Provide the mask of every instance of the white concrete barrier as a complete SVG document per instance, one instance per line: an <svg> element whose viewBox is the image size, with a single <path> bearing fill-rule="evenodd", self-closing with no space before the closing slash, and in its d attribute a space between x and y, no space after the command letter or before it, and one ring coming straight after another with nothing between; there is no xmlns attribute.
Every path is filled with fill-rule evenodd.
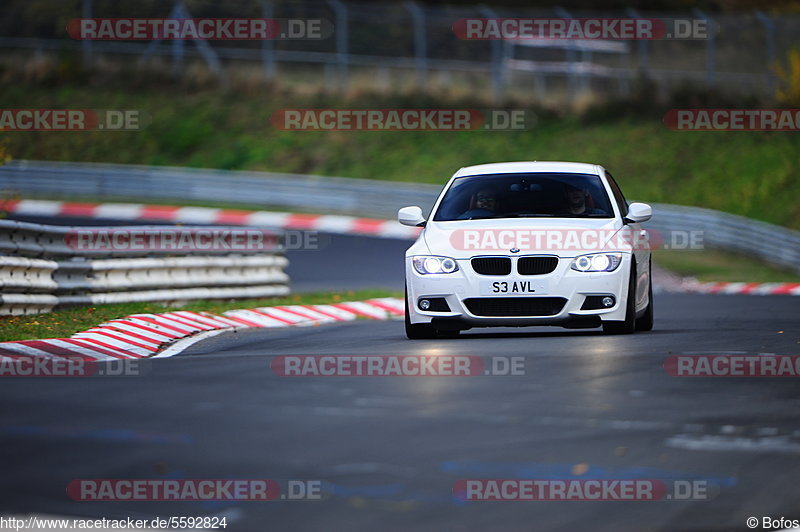
<svg viewBox="0 0 800 532"><path fill-rule="evenodd" d="M239 249L234 253L220 249L199 252L191 250L133 249L77 249L68 237L78 231L97 231L99 228L51 226L4 220L0 220L0 315L33 314L51 311L55 307L64 306L153 301L173 303L199 299L236 299L280 296L289 294L289 279L284 270L288 264L279 236L267 249ZM176 226L147 226L150 231L176 231ZM211 228L180 226L180 231L205 230ZM141 231L143 226L133 226L130 231ZM126 227L113 227L117 231L125 231ZM213 228L222 232L226 228Z"/></svg>

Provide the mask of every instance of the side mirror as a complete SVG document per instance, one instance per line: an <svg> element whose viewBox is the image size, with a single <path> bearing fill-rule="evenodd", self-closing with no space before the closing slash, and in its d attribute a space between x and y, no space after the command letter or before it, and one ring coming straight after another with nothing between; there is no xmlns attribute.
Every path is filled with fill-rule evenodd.
<svg viewBox="0 0 800 532"><path fill-rule="evenodd" d="M634 223L642 223L652 218L652 209L650 205L636 202L629 205L628 212L625 218L625 222Z"/></svg>
<svg viewBox="0 0 800 532"><path fill-rule="evenodd" d="M419 206L410 206L399 209L398 214L398 222L407 226L423 226L426 222L421 209Z"/></svg>

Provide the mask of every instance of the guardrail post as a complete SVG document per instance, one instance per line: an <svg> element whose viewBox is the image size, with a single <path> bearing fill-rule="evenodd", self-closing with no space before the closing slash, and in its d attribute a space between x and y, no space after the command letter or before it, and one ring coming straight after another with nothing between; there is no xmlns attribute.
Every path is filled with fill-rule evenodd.
<svg viewBox="0 0 800 532"><path fill-rule="evenodd" d="M706 79L708 87L713 87L716 83L716 54L715 45L716 33L713 26L716 22L699 9L694 9L693 11L696 16L705 20L708 33L706 49Z"/></svg>
<svg viewBox="0 0 800 532"><path fill-rule="evenodd" d="M501 103L504 93L504 67L505 69L504 61L503 40L493 39L491 42L492 81L492 99L495 104ZM481 15L487 18L498 18L496 13L492 9L485 5L481 5L479 8Z"/></svg>
<svg viewBox="0 0 800 532"><path fill-rule="evenodd" d="M348 13L346 5L340 0L328 0L335 13L335 17L336 21L335 25L338 73L338 79L340 91L345 92L348 86L348 64L349 60L348 41Z"/></svg>
<svg viewBox="0 0 800 532"><path fill-rule="evenodd" d="M224 73L219 58L207 41L200 39L195 39L193 42L206 62L211 71L219 77L223 83L227 83L227 78ZM181 72L185 55L185 45L182 39L174 39L172 43L173 69L174 74L178 76ZM187 19L192 17L180 0L178 0L169 14L167 18ZM149 42L141 57L143 59L148 57L154 53L158 45L163 39L157 38Z"/></svg>
<svg viewBox="0 0 800 532"><path fill-rule="evenodd" d="M81 43L81 47L82 49L84 66L87 67L91 64L92 48L92 41L89 39L84 39ZM85 19L92 18L92 0L82 0L82 17Z"/></svg>
<svg viewBox="0 0 800 532"><path fill-rule="evenodd" d="M639 39L637 43L638 55L638 72L642 77L647 78L649 75L649 42L645 39ZM638 11L633 8L627 8L626 13L633 18L642 18ZM629 74L628 81L630 82L631 77ZM626 93L630 91L626 89Z"/></svg>
<svg viewBox="0 0 800 532"><path fill-rule="evenodd" d="M262 59L264 70L264 75L267 80L274 80L276 68L275 66L274 49L273 39L266 39L262 41ZM262 0L262 16L266 19L272 19L274 15L272 0Z"/></svg>
<svg viewBox="0 0 800 532"><path fill-rule="evenodd" d="M181 73L185 54L184 43L182 39L174 39L172 43L173 68L173 72L176 76ZM178 19L182 19L186 18L184 9L181 2L177 1L170 16Z"/></svg>
<svg viewBox="0 0 800 532"><path fill-rule="evenodd" d="M769 89L770 95L774 95L776 81L773 69L775 65L775 30L776 28L774 20L760 10L756 10L755 15L760 22L764 25L766 32L767 76L767 84Z"/></svg>
<svg viewBox="0 0 800 532"><path fill-rule="evenodd" d="M409 10L413 23L415 58L417 77L417 84L419 88L424 90L427 84L427 50L426 27L426 19L424 10L412 0L405 3L405 7Z"/></svg>
<svg viewBox="0 0 800 532"><path fill-rule="evenodd" d="M577 89L576 62L577 54L575 44L570 40L568 40L567 52L568 70L568 101L571 106L575 103ZM574 18L567 10L560 6L555 6L554 11L559 17L569 19ZM584 73L580 73L582 79ZM581 85L583 84L583 80L581 79Z"/></svg>

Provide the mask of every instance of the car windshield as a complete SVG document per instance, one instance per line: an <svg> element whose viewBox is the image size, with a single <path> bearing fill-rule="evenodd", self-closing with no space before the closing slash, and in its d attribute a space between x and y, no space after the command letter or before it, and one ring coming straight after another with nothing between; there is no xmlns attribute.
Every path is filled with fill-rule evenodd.
<svg viewBox="0 0 800 532"><path fill-rule="evenodd" d="M613 217L613 210L600 177L596 175L572 173L516 173L512 174L491 174L461 177L454 180L435 213L433 221L447 221L492 218L541 217L556 218L576 218L589 217L608 218Z"/></svg>

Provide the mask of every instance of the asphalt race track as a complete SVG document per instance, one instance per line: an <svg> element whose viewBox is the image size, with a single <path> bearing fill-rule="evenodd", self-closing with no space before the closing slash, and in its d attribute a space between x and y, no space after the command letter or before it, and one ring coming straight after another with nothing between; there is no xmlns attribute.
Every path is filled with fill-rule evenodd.
<svg viewBox="0 0 800 532"><path fill-rule="evenodd" d="M262 329L224 334L197 344L176 358L152 360L145 376L72 379L7 379L2 382L2 512L119 517L226 515L230 530L664 530L747 530L747 517L800 518L800 392L796 378L692 378L668 376L662 365L670 354L757 353L800 354L800 302L791 296L723 296L658 294L655 331L625 336L602 336L598 331L551 328L472 330L455 339L406 341L402 321L365 321L308 328ZM323 480L330 496L323 501L221 502L73 502L65 496L65 485L76 478L258 478ZM718 488L708 500L524 502L462 502L451 495L455 481L473 478L631 478L703 480ZM269 367L274 355L475 355L525 358L523 376L429 377L279 377ZM324 250L292 252L292 275L298 289L336 289L375 286L402 289L402 253L407 241L334 236Z"/></svg>

